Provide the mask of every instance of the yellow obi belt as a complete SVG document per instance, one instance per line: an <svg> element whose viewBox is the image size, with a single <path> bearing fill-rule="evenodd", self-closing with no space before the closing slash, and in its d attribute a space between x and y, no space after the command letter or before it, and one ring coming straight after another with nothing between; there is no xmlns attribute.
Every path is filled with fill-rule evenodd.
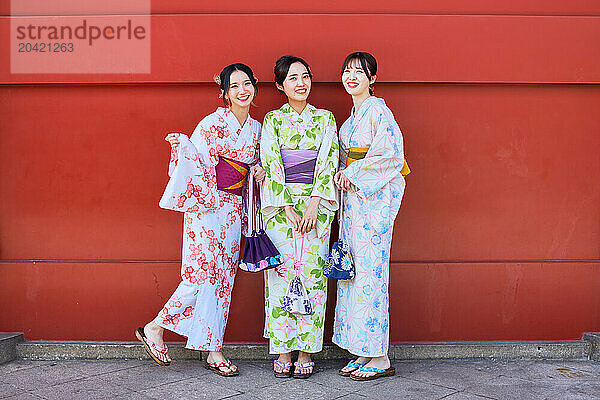
<svg viewBox="0 0 600 400"><path fill-rule="evenodd" d="M217 189L226 192L236 195L241 196L244 183L249 170L248 164L238 161L220 156L219 157L219 161L216 167Z"/></svg>
<svg viewBox="0 0 600 400"><path fill-rule="evenodd" d="M348 151L346 162L346 167L353 163L353 162L364 158L366 155L369 149L368 147L350 147ZM406 158L405 158L403 167L400 173L404 176L407 176L411 171L408 165Z"/></svg>

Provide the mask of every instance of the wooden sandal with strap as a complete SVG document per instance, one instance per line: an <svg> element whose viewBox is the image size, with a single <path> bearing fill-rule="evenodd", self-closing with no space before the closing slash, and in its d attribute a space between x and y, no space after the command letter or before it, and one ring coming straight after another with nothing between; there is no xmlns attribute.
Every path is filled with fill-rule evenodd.
<svg viewBox="0 0 600 400"><path fill-rule="evenodd" d="M292 368L292 362L283 362L278 360L274 360L274 376L278 378L290 378L292 375L291 366ZM277 372L275 369L276 366L281 368L281 372ZM287 369L287 372L284 371Z"/></svg>
<svg viewBox="0 0 600 400"><path fill-rule="evenodd" d="M232 365L231 360L227 359L220 363L215 362L209 363L207 360L204 364L205 368L221 376L230 377L239 375L239 370L231 370ZM219 368L226 368L231 369L227 372L222 370Z"/></svg>
<svg viewBox="0 0 600 400"><path fill-rule="evenodd" d="M153 342L147 338L142 327L138 327L135 333L136 338L141 341L145 349L148 354L154 361L160 365L165 366L170 365L171 361L165 361L161 360L158 356L158 354L164 355L168 360L169 358L167 351L167 346L163 344L163 348L159 349L157 345Z"/></svg>
<svg viewBox="0 0 600 400"><path fill-rule="evenodd" d="M293 377L299 379L305 379L309 377L313 374L314 370L314 367L315 363L311 361L309 362L302 363L298 362L295 362L294 365L297 368L301 370L305 368L313 367L313 371L312 371L308 373L298 373L294 372Z"/></svg>

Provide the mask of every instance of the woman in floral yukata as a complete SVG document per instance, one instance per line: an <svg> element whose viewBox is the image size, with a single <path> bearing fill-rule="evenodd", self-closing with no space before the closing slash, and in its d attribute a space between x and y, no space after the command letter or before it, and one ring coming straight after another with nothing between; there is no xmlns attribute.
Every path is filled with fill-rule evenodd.
<svg viewBox="0 0 600 400"><path fill-rule="evenodd" d="M275 269L265 270L265 337L269 339L270 354L279 354L279 358L274 361L274 374L278 377L292 377L291 351L298 350L299 354L293 373L294 378L307 378L312 374L314 365L311 359L311 353L322 351L327 284L323 271L328 250L331 224L338 206L337 191L333 183L333 178L338 166L339 152L335 120L330 111L318 109L307 103L312 83L312 75L308 64L301 58L290 56L282 56L274 67L276 87L286 95L288 101L279 109L267 113L264 120L260 146L261 164L267 173L261 189L262 211L266 224L266 232L284 258L284 263ZM282 310L282 304L291 280L297 275L296 270L305 287L313 310L311 315L291 313ZM301 266L294 267L294 258L301 260Z"/></svg>
<svg viewBox="0 0 600 400"><path fill-rule="evenodd" d="M171 144L170 179L160 203L161 207L184 212L181 282L155 319L136 331L136 335L152 358L161 365L169 365L171 360L163 340L163 331L167 329L187 337L186 348L209 352L205 367L220 375L231 376L238 374L237 367L222 355L223 338L239 256L243 214L242 203L242 193L248 172L252 173L258 181L264 179L264 171L258 166L250 166L258 162L258 147L261 125L249 116L249 108L257 90L257 82L251 69L244 64L236 63L226 67L215 80L219 84L225 107L219 108L200 122L190 138L183 134L171 133L165 139Z"/></svg>
<svg viewBox="0 0 600 400"><path fill-rule="evenodd" d="M390 110L382 99L373 96L372 86L376 80L377 66L375 58L370 53L354 52L346 58L342 67L342 82L345 89L352 97L354 105L350 116L340 128L341 166L334 179L336 184L342 191L342 204L343 238L348 242L354 262L356 273L353 280L338 280L333 342L359 357L340 370L340 374L358 380L369 380L396 374L388 359L389 335L389 301L388 290L390 251L394 221L399 210L405 187L404 177L409 171L404 158L402 134Z"/></svg>

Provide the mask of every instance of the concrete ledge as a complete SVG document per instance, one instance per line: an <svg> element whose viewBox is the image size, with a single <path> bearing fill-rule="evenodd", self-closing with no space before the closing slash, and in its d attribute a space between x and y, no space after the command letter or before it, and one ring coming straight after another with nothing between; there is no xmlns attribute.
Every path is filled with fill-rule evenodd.
<svg viewBox="0 0 600 400"><path fill-rule="evenodd" d="M17 356L22 359L37 360L104 359L150 359L139 342L110 343L98 342L57 342L42 341L38 342L22 342L17 348ZM239 360L249 360L272 359L274 355L270 355L266 344L230 344L225 345L223 350L228 358ZM202 352L185 349L183 343L167 343L170 357L175 360L197 360L202 359ZM333 345L324 346L324 350L313 357L317 360L322 359L343 359L351 357L349 353Z"/></svg>
<svg viewBox="0 0 600 400"><path fill-rule="evenodd" d="M532 342L431 343L395 344L390 345L390 358L398 360L454 359L482 359L505 360L537 359L560 360L588 360L594 345L588 340L580 341ZM149 359L140 343L64 342L22 342L17 347L17 356L23 359L42 360L90 359ZM238 360L272 359L266 344L226 344L223 349L227 357ZM185 349L183 343L169 343L170 356L175 360L186 360L201 359L201 352ZM314 356L315 360L332 359L348 359L352 357L348 352L333 345L326 345L322 351Z"/></svg>
<svg viewBox="0 0 600 400"><path fill-rule="evenodd" d="M551 341L549 342L490 342L438 343L398 344L390 346L393 353L389 357L399 360L450 359L482 359L505 360L537 359L560 360L587 360L591 350L591 344L585 341Z"/></svg>
<svg viewBox="0 0 600 400"><path fill-rule="evenodd" d="M0 364L13 360L17 358L17 345L24 340L23 333L16 333L0 332Z"/></svg>
<svg viewBox="0 0 600 400"><path fill-rule="evenodd" d="M589 343L591 348L589 354L589 359L596 361L600 361L600 333L584 333L583 340Z"/></svg>

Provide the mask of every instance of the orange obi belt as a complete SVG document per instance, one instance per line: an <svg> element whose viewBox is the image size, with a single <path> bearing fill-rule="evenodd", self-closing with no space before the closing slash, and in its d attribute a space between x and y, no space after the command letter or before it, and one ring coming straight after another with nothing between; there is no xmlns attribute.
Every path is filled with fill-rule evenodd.
<svg viewBox="0 0 600 400"><path fill-rule="evenodd" d="M349 147L346 163L347 167L355 161L362 159L366 156L369 148L367 147ZM411 171L409 167L406 159L405 158L403 167L401 173L403 176L407 176Z"/></svg>
<svg viewBox="0 0 600 400"><path fill-rule="evenodd" d="M217 189L226 192L236 195L241 196L244 183L249 170L248 164L242 162L219 156L219 161L216 167Z"/></svg>

